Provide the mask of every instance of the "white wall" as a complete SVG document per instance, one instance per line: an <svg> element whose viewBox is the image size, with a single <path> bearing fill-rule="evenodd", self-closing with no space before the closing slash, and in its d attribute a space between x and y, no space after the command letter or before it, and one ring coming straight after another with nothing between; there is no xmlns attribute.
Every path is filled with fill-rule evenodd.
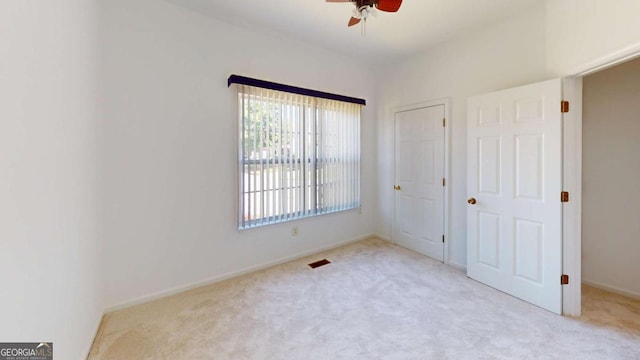
<svg viewBox="0 0 640 360"><path fill-rule="evenodd" d="M372 233L374 229L375 153L375 128L372 73L355 62L307 44L248 31L198 14L163 1L145 0L117 0L108 2L103 13L105 55L101 70L106 77L105 120L102 131L105 138L105 250L107 282L106 303L111 307L172 289L217 278L221 276ZM364 98L371 104L364 110L362 127L363 153L363 212L353 211L239 232L237 228L236 126L233 91L226 87L227 77L232 73ZM292 225L299 225L299 236L291 237Z"/></svg>
<svg viewBox="0 0 640 360"><path fill-rule="evenodd" d="M99 240L97 177L98 156L97 127L98 119L95 39L96 35L95 1L69 0L49 1L23 0L19 1L0 1L0 284L0 340L4 342L53 341L55 359L79 359L86 356L103 312L103 292Z"/></svg>
<svg viewBox="0 0 640 360"><path fill-rule="evenodd" d="M448 97L452 99L452 118L447 121L451 129L451 172L448 183L452 188L450 219L450 260L453 265L466 268L466 100L469 96L539 81L546 79L545 28L544 3L528 12L456 40L448 42L401 63L386 67L394 70L380 74L377 80L378 142L379 211L378 232L389 237L393 212L393 118L391 111L394 107Z"/></svg>
<svg viewBox="0 0 640 360"><path fill-rule="evenodd" d="M572 75L575 70L586 70L585 66L598 59L617 53L624 53L626 49L631 48L640 51L640 26L638 26L638 14L640 14L640 0L546 0L547 16L546 26L548 42L547 46L548 62L549 69L556 75Z"/></svg>
<svg viewBox="0 0 640 360"><path fill-rule="evenodd" d="M640 283L637 278L640 273L640 223L637 218L640 213L640 192L637 187L640 176L640 163L637 158L640 153L640 101L640 59L583 78L583 224L582 228L583 262L583 278L585 282L618 290L640 297Z"/></svg>

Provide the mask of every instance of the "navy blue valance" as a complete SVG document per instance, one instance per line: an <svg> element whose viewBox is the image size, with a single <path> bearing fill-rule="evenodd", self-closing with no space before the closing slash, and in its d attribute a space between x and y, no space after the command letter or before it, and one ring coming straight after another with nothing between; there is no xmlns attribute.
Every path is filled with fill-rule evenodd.
<svg viewBox="0 0 640 360"><path fill-rule="evenodd" d="M262 80L236 75L231 75L228 79L228 87L232 84L239 84L257 87L303 95L351 103L362 105L366 105L366 100L357 98L308 89L282 84Z"/></svg>

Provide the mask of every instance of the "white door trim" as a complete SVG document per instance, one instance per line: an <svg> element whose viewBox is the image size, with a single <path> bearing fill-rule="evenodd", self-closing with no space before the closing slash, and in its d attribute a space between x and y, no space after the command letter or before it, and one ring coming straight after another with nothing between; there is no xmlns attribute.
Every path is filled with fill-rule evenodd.
<svg viewBox="0 0 640 360"><path fill-rule="evenodd" d="M563 183L565 190L570 192L570 202L563 207L563 273L570 275L570 284L563 287L563 314L571 316L581 316L581 250L582 240L581 236L582 220L582 87L583 77L636 58L640 57L640 43L636 43L605 55L575 68L566 74L563 84L563 93L564 99L570 101L570 111L564 115L564 129L563 140L564 144Z"/></svg>
<svg viewBox="0 0 640 360"><path fill-rule="evenodd" d="M451 195L450 188L451 179L450 168L450 130L451 126L450 105L450 98L442 98L413 104L400 106L392 108L389 117L394 120L397 113L441 105L444 106L444 111L446 122L444 138L444 174L446 181L444 188L444 233L445 237L444 252L444 257L443 262L448 265L450 264L450 233L449 229L450 225L450 199ZM394 227L396 222L395 215L396 217L395 201L391 200L394 205L390 236L391 242L395 244L395 240L393 239ZM396 146L395 142L396 140L395 127L394 125L393 136L393 151L395 152ZM395 176L396 167L395 158L393 158L393 171L392 176ZM393 192L391 196L396 196Z"/></svg>
<svg viewBox="0 0 640 360"><path fill-rule="evenodd" d="M570 103L569 113L563 113L563 191L568 191L570 195L569 202L563 204L562 214L563 218L563 274L569 275L569 284L563 286L563 315L574 316L580 316L581 312L581 234L582 190L582 77L577 77L563 78L563 98Z"/></svg>
<svg viewBox="0 0 640 360"><path fill-rule="evenodd" d="M568 76L583 77L608 68L631 60L640 57L640 42L639 42L605 55L592 61L583 64L572 69L567 75Z"/></svg>

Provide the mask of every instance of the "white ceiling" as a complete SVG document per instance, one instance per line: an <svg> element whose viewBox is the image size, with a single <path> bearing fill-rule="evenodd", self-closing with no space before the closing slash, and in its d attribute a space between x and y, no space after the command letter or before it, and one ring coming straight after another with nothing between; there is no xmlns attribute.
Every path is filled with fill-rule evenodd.
<svg viewBox="0 0 640 360"><path fill-rule="evenodd" d="M362 38L359 24L350 28L346 27L354 5L350 3L327 3L322 0L167 0L173 3L205 14L223 21L235 23L251 29L280 33L330 49L358 59L378 64L393 61L414 53L425 50L434 45L479 28L509 16L527 11L545 0L405 0L398 13L387 13L379 12L377 17L367 21L366 38Z"/></svg>

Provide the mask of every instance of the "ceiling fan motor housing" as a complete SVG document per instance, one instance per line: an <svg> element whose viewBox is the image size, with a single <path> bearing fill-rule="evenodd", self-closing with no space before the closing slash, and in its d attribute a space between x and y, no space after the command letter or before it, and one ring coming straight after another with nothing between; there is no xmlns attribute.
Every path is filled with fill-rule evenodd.
<svg viewBox="0 0 640 360"><path fill-rule="evenodd" d="M380 2L378 1L380 0L357 0L355 1L357 8L362 8L363 6L367 6L372 7Z"/></svg>

